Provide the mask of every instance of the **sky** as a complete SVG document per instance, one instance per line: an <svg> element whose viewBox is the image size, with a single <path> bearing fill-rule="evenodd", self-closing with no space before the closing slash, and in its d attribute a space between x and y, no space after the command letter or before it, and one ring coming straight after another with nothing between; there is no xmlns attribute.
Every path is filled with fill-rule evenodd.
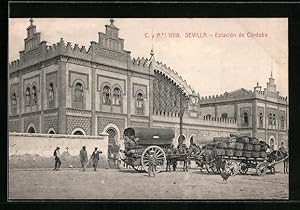
<svg viewBox="0 0 300 210"><path fill-rule="evenodd" d="M150 58L150 51L153 47L156 60L164 63L179 74L201 96L221 94L243 88L251 91L258 81L264 89L272 71L273 77L281 96L288 96L288 18L161 18L149 19L115 18L113 24L119 28L119 37L125 40L124 48L131 52L131 58L143 57ZM87 50L92 40L98 42L98 32L105 32L105 25L110 23L110 18L83 18L79 19L69 18L34 18L34 23L37 27L37 32L41 32L41 38L50 45L59 42L61 37L66 41L80 46L85 45ZM15 18L9 20L9 62L19 58L19 51L24 50L24 40L26 36L26 29L29 25L29 18Z"/></svg>

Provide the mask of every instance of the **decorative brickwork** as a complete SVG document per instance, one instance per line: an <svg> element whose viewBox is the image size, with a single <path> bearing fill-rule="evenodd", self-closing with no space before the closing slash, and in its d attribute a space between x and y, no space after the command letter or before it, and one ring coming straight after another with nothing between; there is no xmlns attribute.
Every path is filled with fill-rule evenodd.
<svg viewBox="0 0 300 210"><path fill-rule="evenodd" d="M119 129L121 133L122 134L125 128L125 119L115 118L110 118L102 117L98 116L97 119L97 124L98 128L97 129L98 135L103 132L104 127L110 123L112 123L116 125Z"/></svg>
<svg viewBox="0 0 300 210"><path fill-rule="evenodd" d="M179 87L172 81L165 76L158 72L155 72L154 87L154 97L153 101L154 111L155 114L160 114L164 115L169 112L174 112L176 113L180 111L180 94L183 94L182 93ZM182 104L187 104L187 99L184 97L182 97L183 101L182 100Z"/></svg>
<svg viewBox="0 0 300 210"><path fill-rule="evenodd" d="M87 135L91 135L91 119L90 117L72 116L67 116L67 134L71 134L74 129L76 128L80 128L84 130L86 134Z"/></svg>
<svg viewBox="0 0 300 210"><path fill-rule="evenodd" d="M19 124L19 120L15 120L13 121L9 121L9 130L10 132L14 132L15 131L16 132L20 132Z"/></svg>
<svg viewBox="0 0 300 210"><path fill-rule="evenodd" d="M58 133L58 129L59 125L58 116L56 115L52 115L50 116L45 116L44 120L44 124L43 133L47 133L50 128L53 128L55 131L55 133Z"/></svg>
<svg viewBox="0 0 300 210"><path fill-rule="evenodd" d="M35 127L36 130L35 131L36 133L40 133L40 116L38 115L34 116L26 117L24 119L24 132L27 132L27 129L30 123L33 123Z"/></svg>

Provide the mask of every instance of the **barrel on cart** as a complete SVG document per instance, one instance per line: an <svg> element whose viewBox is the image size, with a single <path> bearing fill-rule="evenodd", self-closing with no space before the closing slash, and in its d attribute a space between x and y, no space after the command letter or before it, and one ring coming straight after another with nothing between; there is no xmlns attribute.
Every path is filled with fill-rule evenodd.
<svg viewBox="0 0 300 210"><path fill-rule="evenodd" d="M142 172L148 172L149 164L149 155L152 150L157 161L157 164L155 168L156 172L161 171L166 165L166 153L167 149L171 147L175 134L174 130L166 128L147 128L131 127L124 130L124 135L123 135L125 143L125 151L124 149L125 157L124 162L125 162L137 171Z"/></svg>
<svg viewBox="0 0 300 210"><path fill-rule="evenodd" d="M253 168L256 169L256 175L264 175L267 171L268 167L267 160L267 150L269 145L263 141L259 141L258 139L246 136L230 136L232 137L215 138L214 141L209 143L205 145L205 150L211 151L211 159L209 163L210 169L215 173L221 173L222 169L226 171L231 170L235 174L239 173L243 174L247 173L249 168ZM203 160L200 154L199 160Z"/></svg>

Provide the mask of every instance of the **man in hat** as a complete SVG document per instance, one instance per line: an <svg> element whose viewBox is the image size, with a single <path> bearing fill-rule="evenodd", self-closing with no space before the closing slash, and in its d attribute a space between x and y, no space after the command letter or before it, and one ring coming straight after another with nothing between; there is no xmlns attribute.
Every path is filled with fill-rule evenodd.
<svg viewBox="0 0 300 210"><path fill-rule="evenodd" d="M94 171L96 171L98 164L98 160L99 162L100 155L102 152L103 151L98 151L98 149L96 146L95 149L93 153L92 154L91 158L89 158L93 161L92 162L94 169Z"/></svg>
<svg viewBox="0 0 300 210"><path fill-rule="evenodd" d="M60 170L61 163L60 158L60 154L59 149L61 148L57 147L54 151L55 161L55 168L52 170L56 171Z"/></svg>
<svg viewBox="0 0 300 210"><path fill-rule="evenodd" d="M153 174L154 178L155 176L155 170L157 163L157 161L154 155L154 151L152 150L150 151L149 162L148 175L150 178L152 172Z"/></svg>
<svg viewBox="0 0 300 210"><path fill-rule="evenodd" d="M86 148L84 145L80 151L80 161L84 172L85 170L86 172L86 166L88 162L88 158Z"/></svg>

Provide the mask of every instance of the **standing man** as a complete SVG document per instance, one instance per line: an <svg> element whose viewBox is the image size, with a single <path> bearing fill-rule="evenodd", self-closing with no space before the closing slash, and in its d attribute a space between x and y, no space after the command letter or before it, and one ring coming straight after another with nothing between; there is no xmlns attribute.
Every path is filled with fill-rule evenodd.
<svg viewBox="0 0 300 210"><path fill-rule="evenodd" d="M60 169L61 163L60 158L60 154L59 149L61 148L57 147L54 151L55 161L55 168L52 170L57 171L61 170Z"/></svg>
<svg viewBox="0 0 300 210"><path fill-rule="evenodd" d="M88 162L88 158L86 148L84 145L80 151L80 161L84 172L85 170L86 172L86 166Z"/></svg>
<svg viewBox="0 0 300 210"><path fill-rule="evenodd" d="M95 147L95 149L93 153L92 154L91 158L94 169L94 171L96 171L98 164L98 160L99 162L100 154L103 152L101 151L96 150L99 148Z"/></svg>
<svg viewBox="0 0 300 210"><path fill-rule="evenodd" d="M157 161L154 155L154 151L152 150L150 151L149 162L148 174L149 178L152 172L154 177L155 177L155 168L157 164L156 163Z"/></svg>

